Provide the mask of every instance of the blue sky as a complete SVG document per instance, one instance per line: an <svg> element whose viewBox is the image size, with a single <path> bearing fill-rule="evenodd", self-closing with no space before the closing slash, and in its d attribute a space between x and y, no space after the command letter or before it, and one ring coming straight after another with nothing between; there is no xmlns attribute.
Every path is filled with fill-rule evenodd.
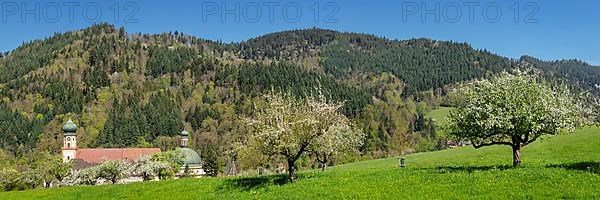
<svg viewBox="0 0 600 200"><path fill-rule="evenodd" d="M240 41L267 33L292 29L316 27L353 32L369 33L394 39L427 38L466 42L479 49L485 49L507 57L516 58L526 54L546 60L563 59L578 59L600 66L600 11L600 1L590 0L567 1L539 0L522 1L518 0L477 1L417 0L383 0L379 1L355 0L338 1L330 0L262 1L235 0L167 1L133 0L125 1L109 0L87 1L45 1L39 0L13 1L1 0L0 9L0 51L7 51L18 47L22 42L47 37L56 32L63 32L87 27L95 22L105 22L125 27L128 32L156 33L172 31L180 31L203 38L226 41Z"/></svg>

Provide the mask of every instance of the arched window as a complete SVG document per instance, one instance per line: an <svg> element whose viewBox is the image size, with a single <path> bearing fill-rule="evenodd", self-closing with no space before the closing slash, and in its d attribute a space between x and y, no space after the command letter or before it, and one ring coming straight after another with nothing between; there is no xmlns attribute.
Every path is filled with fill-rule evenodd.
<svg viewBox="0 0 600 200"><path fill-rule="evenodd" d="M67 156L67 160L70 160L70 156Z"/></svg>
<svg viewBox="0 0 600 200"><path fill-rule="evenodd" d="M70 143L67 143L67 148L70 148Z"/></svg>

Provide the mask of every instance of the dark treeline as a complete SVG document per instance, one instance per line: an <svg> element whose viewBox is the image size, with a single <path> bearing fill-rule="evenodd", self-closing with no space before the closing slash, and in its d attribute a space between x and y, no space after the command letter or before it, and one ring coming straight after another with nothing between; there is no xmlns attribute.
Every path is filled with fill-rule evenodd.
<svg viewBox="0 0 600 200"><path fill-rule="evenodd" d="M344 114L351 116L355 116L370 102L370 95L368 92L341 84L331 78L315 72L311 72L289 64L272 64L268 65L255 63L256 64L244 64L238 67L226 66L217 70L215 77L218 84L227 85L236 85L243 96L256 97L262 94L266 91L281 91L302 97L316 94L317 90L325 92L331 100L340 101L345 101L345 106L343 109Z"/></svg>
<svg viewBox="0 0 600 200"><path fill-rule="evenodd" d="M425 39L416 39L393 43L383 46L372 45L374 49L367 51L359 46L346 42L341 42L327 46L322 53L323 59L322 64L326 71L337 77L352 76L352 74L368 72L390 72L406 83L406 90L405 95L414 95L420 92L440 88L446 85L485 76L489 72L494 73L510 69L516 65L503 57L496 56L485 51L479 51L472 49L469 45L449 42L436 41Z"/></svg>
<svg viewBox="0 0 600 200"><path fill-rule="evenodd" d="M521 56L520 61L530 64L540 69L548 80L561 80L565 79L576 85L575 89L576 88L582 89L588 91L597 95L600 95L600 67L590 65L584 62L576 60L563 60L547 62L528 56Z"/></svg>
<svg viewBox="0 0 600 200"><path fill-rule="evenodd" d="M95 142L92 146L109 147L120 147L143 146L148 143L147 141L153 142L159 136L173 136L183 129L183 119L177 103L165 92L161 92L152 95L148 103L141 106L140 97L136 95L130 97L126 97L122 100L114 99L112 109L109 110L107 121Z"/></svg>
<svg viewBox="0 0 600 200"><path fill-rule="evenodd" d="M45 120L43 119L35 118L31 119L17 110L12 110L2 103L0 103L0 148L4 149L16 156L22 155L21 152L29 152L27 151L34 148L37 144L37 139L42 130Z"/></svg>

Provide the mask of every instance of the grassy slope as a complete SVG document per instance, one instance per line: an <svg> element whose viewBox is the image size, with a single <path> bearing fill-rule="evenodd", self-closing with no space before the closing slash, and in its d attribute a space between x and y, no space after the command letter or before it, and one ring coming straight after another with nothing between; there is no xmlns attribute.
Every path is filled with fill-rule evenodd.
<svg viewBox="0 0 600 200"><path fill-rule="evenodd" d="M87 186L0 193L0 199L187 199L248 199L252 198L267 199L359 198L378 199L455 199L462 198L493 199L556 198L595 199L600 198L600 132L600 128L585 128L573 134L551 137L534 143L524 148L523 153L524 167L513 169L508 166L511 162L511 153L509 147L497 146L475 149L470 147L410 155L406 157L408 165L404 170L397 167L397 158L374 160L345 165L332 168L326 173L314 172L304 172L296 183L279 185L281 176L272 176L237 178L211 178L176 180L121 185Z"/></svg>
<svg viewBox="0 0 600 200"><path fill-rule="evenodd" d="M429 112L426 116L426 117L430 117L436 121L436 123L441 125L446 123L447 119L446 117L450 114L450 111L454 108L448 107L440 107L436 109Z"/></svg>
<svg viewBox="0 0 600 200"><path fill-rule="evenodd" d="M453 107L440 107L438 108L433 110L426 114L427 119L428 118L432 118L437 126L439 127L437 130L437 134L440 135L446 135L445 131L442 127L447 124L448 119L446 118L450 115L450 111L454 109Z"/></svg>

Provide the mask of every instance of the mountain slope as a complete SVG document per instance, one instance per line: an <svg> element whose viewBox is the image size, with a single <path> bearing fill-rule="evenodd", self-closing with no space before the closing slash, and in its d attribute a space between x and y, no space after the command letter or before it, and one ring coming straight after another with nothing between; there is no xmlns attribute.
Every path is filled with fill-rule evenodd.
<svg viewBox="0 0 600 200"><path fill-rule="evenodd" d="M273 33L239 43L226 44L194 37L178 32L153 35L143 34L129 34L106 23L81 30L56 35L50 38L29 42L0 58L0 148L16 156L36 150L58 152L61 144L60 126L70 116L81 128L78 133L80 147L124 147L128 146L174 148L177 140L175 135L183 129L191 130L192 148L199 149L211 143L219 145L219 157L224 161L237 155L230 154L231 143L242 136L247 131L241 118L250 114L262 101L262 94L273 91L284 91L301 98L321 90L334 100L346 102L343 110L368 136L358 155L369 157L383 157L397 154L404 149L420 151L438 149L444 146L426 146L422 144L438 144L444 137L428 138L422 127L415 127L415 119L440 104L448 88L457 83L483 77L521 66L525 61L540 69L552 79L564 79L586 90L598 82L599 68L582 63L562 62L550 63L533 60L514 61L485 51L471 48L468 44L425 39L391 40L365 34L348 33L319 29L296 30ZM250 167L257 163L246 163L241 167Z"/></svg>
<svg viewBox="0 0 600 200"><path fill-rule="evenodd" d="M590 65L582 61L574 60L547 61L543 61L529 56L522 56L519 61L530 64L543 71L545 76L549 79L555 78L559 78L566 79L575 84L579 87L583 89L588 90L596 95L600 95L600 67Z"/></svg>

